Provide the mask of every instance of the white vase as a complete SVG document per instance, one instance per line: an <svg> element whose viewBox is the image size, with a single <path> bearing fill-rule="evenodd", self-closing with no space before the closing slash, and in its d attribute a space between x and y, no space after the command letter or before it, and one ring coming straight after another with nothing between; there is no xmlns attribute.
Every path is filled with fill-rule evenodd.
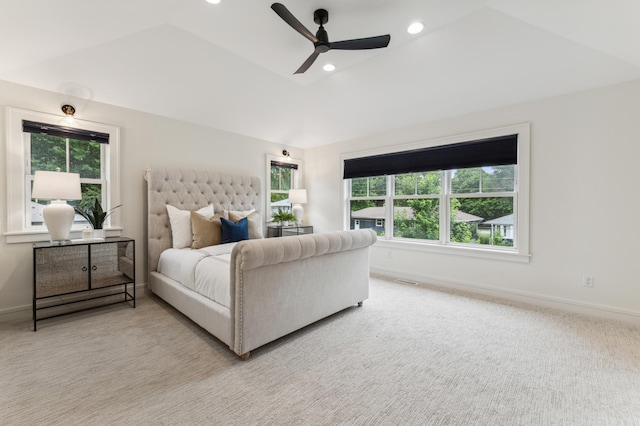
<svg viewBox="0 0 640 426"><path fill-rule="evenodd" d="M98 239L104 239L106 235L105 230L103 229L94 229L93 232L93 238Z"/></svg>

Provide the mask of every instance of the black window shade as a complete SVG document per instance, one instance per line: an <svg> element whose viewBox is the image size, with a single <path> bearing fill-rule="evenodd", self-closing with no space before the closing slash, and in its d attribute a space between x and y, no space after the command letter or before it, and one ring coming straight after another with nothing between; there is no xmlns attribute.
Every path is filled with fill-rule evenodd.
<svg viewBox="0 0 640 426"><path fill-rule="evenodd" d="M282 162L276 161L271 161L271 166L274 166L284 168L288 168L297 170L298 169L298 165L293 163Z"/></svg>
<svg viewBox="0 0 640 426"><path fill-rule="evenodd" d="M36 133L62 137L71 139L103 143L108 144L109 142L109 134L81 129L35 122L31 121L23 120L23 132L28 133Z"/></svg>
<svg viewBox="0 0 640 426"><path fill-rule="evenodd" d="M511 135L487 139L392 153L344 160L344 179L419 172L468 168L517 164L517 135Z"/></svg>

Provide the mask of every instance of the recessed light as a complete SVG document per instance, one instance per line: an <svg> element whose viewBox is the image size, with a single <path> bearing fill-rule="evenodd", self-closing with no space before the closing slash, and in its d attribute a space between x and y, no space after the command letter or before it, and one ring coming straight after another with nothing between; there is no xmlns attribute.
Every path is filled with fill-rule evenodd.
<svg viewBox="0 0 640 426"><path fill-rule="evenodd" d="M206 0L208 3L213 4L219 4L221 0Z"/></svg>
<svg viewBox="0 0 640 426"><path fill-rule="evenodd" d="M333 71L336 69L335 65L333 64L328 63L323 66L323 69L328 72Z"/></svg>
<svg viewBox="0 0 640 426"><path fill-rule="evenodd" d="M417 34L421 32L424 28L424 25L420 22L414 22L407 28L407 32L411 34Z"/></svg>

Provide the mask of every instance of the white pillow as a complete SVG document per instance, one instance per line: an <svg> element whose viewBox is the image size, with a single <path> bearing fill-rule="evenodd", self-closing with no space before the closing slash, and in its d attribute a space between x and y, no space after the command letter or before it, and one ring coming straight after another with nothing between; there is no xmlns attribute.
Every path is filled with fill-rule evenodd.
<svg viewBox="0 0 640 426"><path fill-rule="evenodd" d="M187 210L182 210L170 205L166 206L169 217L171 227L173 242L173 248L190 248L193 241L192 225L190 216L191 212ZM196 211L199 214L207 218L211 218L214 214L213 203Z"/></svg>
<svg viewBox="0 0 640 426"><path fill-rule="evenodd" d="M231 221L236 222L247 216L248 222L249 239L258 239L263 238L262 223L261 217L259 213L257 213L255 209L244 211L227 211L228 216Z"/></svg>

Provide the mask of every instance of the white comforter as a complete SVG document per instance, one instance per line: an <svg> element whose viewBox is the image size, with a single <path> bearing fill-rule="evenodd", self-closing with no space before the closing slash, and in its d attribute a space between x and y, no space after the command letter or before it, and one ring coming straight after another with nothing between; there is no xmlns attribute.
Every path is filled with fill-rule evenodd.
<svg viewBox="0 0 640 426"><path fill-rule="evenodd" d="M161 254L158 265L158 271L170 278L212 300L228 308L230 303L230 260L231 252L236 243L229 243L196 250L188 249L167 249Z"/></svg>

